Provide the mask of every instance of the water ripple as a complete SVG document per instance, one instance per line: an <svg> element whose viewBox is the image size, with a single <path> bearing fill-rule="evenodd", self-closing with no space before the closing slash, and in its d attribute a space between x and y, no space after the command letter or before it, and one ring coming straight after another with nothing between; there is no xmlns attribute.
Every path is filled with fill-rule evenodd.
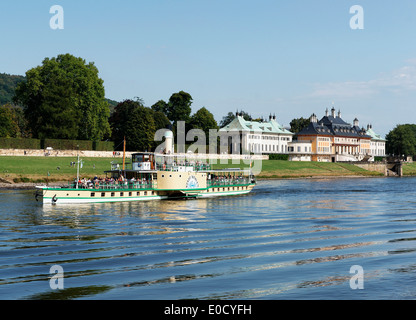
<svg viewBox="0 0 416 320"><path fill-rule="evenodd" d="M310 299L389 299L397 297L414 298L412 274L416 267L410 263L416 249L416 220L414 216L414 201L409 200L415 178L405 179L280 180L263 182L249 196L190 201L176 201L43 207L35 204L26 191L0 192L0 298L5 299L289 299L295 298ZM363 267L365 274L365 290L360 293L349 288L350 266L359 264ZM54 291L49 288L49 267L61 264L65 273L65 290Z"/></svg>

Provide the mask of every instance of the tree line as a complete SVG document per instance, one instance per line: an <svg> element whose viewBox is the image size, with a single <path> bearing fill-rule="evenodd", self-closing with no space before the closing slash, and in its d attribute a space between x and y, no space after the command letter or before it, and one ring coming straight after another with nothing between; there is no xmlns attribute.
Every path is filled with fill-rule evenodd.
<svg viewBox="0 0 416 320"><path fill-rule="evenodd" d="M105 98L104 82L98 75L98 70L94 63L87 63L84 59L68 54L63 54L53 58L45 58L41 65L27 71L25 77L4 75L0 79L0 89L8 94L0 94L7 103L0 107L0 137L14 137L46 139L90 140L94 141L111 140L115 142L117 147L126 136L128 150L152 150L157 146L153 136L158 129L167 128L176 131L177 121L186 121L187 130L198 128L204 130L208 134L209 129L218 129L218 125L212 114L204 106L193 114L191 106L193 99L189 93L182 91L172 94L168 101L160 100L150 107L145 107L142 99L138 98L117 102ZM1 88L2 82L7 84Z"/></svg>
<svg viewBox="0 0 416 320"><path fill-rule="evenodd" d="M27 71L25 77L0 74L0 137L20 137L24 138L84 140L98 141L113 140L118 149L126 136L128 150L153 150L159 142L154 142L154 134L159 129L168 128L176 132L178 121L185 121L187 130L202 129L208 138L210 129L217 129L230 123L236 116L234 112L228 112L218 124L213 115L205 106L192 113L192 96L184 91L173 93L167 101L159 100L150 107L145 107L143 99L137 98L117 102L105 98L104 81L98 76L99 72L93 62L87 63L84 59L68 54L63 54L53 58L45 58L41 65ZM387 141L386 148L387 153L399 155L416 155L416 124L397 125L386 137ZM290 124L291 130L295 134L309 124L309 118L292 119ZM244 119L250 121L260 121L263 119L253 119L250 114L240 111Z"/></svg>

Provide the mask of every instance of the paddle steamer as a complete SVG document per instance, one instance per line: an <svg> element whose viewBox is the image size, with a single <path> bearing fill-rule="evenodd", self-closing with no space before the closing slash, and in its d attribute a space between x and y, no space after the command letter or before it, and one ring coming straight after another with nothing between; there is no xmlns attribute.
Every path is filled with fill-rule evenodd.
<svg viewBox="0 0 416 320"><path fill-rule="evenodd" d="M37 186L36 200L48 204L94 203L107 202L119 202L190 198L202 198L220 196L242 195L250 192L256 184L255 178L250 170L230 169L213 170L210 165L195 161L179 160L173 155L142 152L132 154L131 168L127 169L123 161L123 166L113 164L111 170L105 171L106 179L93 179L92 181L79 178L79 170L75 181L62 187ZM78 168L80 162L78 156Z"/></svg>

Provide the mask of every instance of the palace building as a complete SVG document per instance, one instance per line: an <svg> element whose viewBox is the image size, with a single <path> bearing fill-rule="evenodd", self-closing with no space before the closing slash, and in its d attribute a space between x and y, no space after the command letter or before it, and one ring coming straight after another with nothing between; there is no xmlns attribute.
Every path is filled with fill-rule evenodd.
<svg viewBox="0 0 416 320"><path fill-rule="evenodd" d="M297 135L297 140L289 144L289 160L296 161L323 161L327 162L350 161L374 161L374 156L385 156L385 140L375 133L370 125L366 129L360 128L358 118L354 119L353 126L342 119L340 111L335 115L335 108L332 108L330 115L327 109L325 115L320 121L314 113L311 117L309 126L300 131Z"/></svg>
<svg viewBox="0 0 416 320"><path fill-rule="evenodd" d="M240 153L275 154L288 154L288 146L292 139L294 134L285 128L276 121L276 116L269 115L269 121L246 121L238 111L236 117L232 122L219 130L222 143L226 143L228 147L228 153L232 154L235 153L242 154Z"/></svg>
<svg viewBox="0 0 416 320"><path fill-rule="evenodd" d="M367 135L371 136L372 137L371 142L371 148L370 153L372 156L379 157L384 157L385 155L385 148L386 140L384 139L379 135L374 132L370 123L367 127Z"/></svg>

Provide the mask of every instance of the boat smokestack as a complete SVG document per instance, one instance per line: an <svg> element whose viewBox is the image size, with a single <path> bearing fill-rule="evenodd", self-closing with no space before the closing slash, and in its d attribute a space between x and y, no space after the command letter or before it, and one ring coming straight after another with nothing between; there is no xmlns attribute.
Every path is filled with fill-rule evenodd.
<svg viewBox="0 0 416 320"><path fill-rule="evenodd" d="M174 153L174 149L173 132L171 131L166 131L164 135L165 139L165 153L168 154L172 154Z"/></svg>

